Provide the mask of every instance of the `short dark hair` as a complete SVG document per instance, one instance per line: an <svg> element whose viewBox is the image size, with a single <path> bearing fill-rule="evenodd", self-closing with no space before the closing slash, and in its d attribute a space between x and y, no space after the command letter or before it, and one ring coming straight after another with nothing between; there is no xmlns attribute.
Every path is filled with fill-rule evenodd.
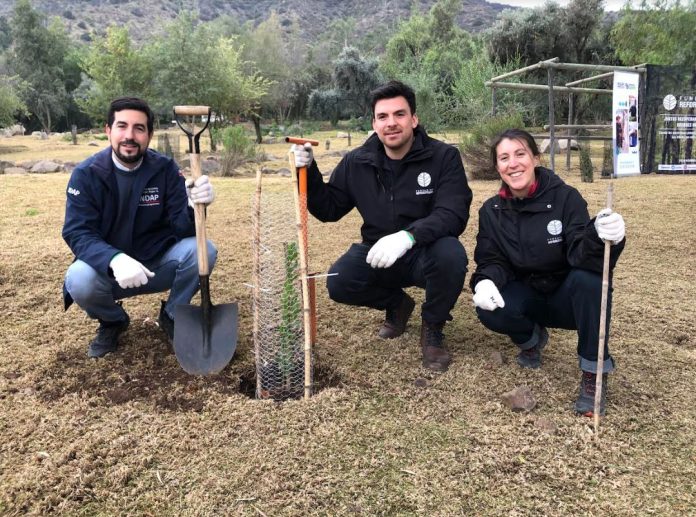
<svg viewBox="0 0 696 517"><path fill-rule="evenodd" d="M147 125L148 133L152 134L154 130L154 114L147 102L139 98L133 97L120 97L111 102L107 118L107 125L111 128L115 119L115 113L127 109L140 111L146 114L147 118Z"/></svg>
<svg viewBox="0 0 696 517"><path fill-rule="evenodd" d="M373 117L374 117L375 106L378 101L384 99L389 99L401 96L403 96L407 101L413 116L416 112L416 96L413 89L400 81L392 80L375 88L369 95Z"/></svg>
<svg viewBox="0 0 696 517"><path fill-rule="evenodd" d="M503 139L519 140L525 143L535 157L539 157L540 153L534 138L530 133L524 130L516 128L512 128L504 131L495 137L491 143L490 150L490 157L493 170L497 170L497 148Z"/></svg>

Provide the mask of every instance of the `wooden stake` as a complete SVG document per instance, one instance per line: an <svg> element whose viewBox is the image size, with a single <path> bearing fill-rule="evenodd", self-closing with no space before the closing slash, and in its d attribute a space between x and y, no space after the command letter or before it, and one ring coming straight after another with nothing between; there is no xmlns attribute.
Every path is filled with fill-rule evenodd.
<svg viewBox="0 0 696 517"><path fill-rule="evenodd" d="M596 377L595 395L594 404L594 433L597 438L599 435L599 425L603 377L604 352L606 339L606 319L608 299L611 241L605 241L603 264L602 287L600 313L599 334L598 347ZM609 183L607 190L607 208L611 209L613 202L613 184Z"/></svg>
<svg viewBox="0 0 696 517"><path fill-rule="evenodd" d="M302 291L303 307L304 349L304 366L305 370L304 399L310 399L312 386L312 377L311 373L312 363L312 315L308 276L308 262L307 258L308 252L307 225L307 186L306 167L298 172L295 163L294 153L290 151L288 156L293 182L293 190L295 202L298 236L300 267L300 274Z"/></svg>
<svg viewBox="0 0 696 517"><path fill-rule="evenodd" d="M253 315L253 337L255 348L255 356L258 361L260 350L258 349L259 339L259 310L261 282L260 267L260 255L261 213L262 171L258 168L256 176L255 207L253 233L254 250L253 251L253 269L252 273L253 291L253 304L254 308ZM259 396L261 388L261 375L257 373L257 397Z"/></svg>

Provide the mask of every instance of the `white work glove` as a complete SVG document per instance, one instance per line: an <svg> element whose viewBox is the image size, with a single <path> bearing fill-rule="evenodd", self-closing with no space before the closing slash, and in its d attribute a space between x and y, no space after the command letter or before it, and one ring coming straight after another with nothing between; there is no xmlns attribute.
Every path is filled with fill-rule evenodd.
<svg viewBox="0 0 696 517"><path fill-rule="evenodd" d="M488 279L484 279L477 283L474 290L475 292L473 299L475 306L487 311L491 311L505 306L504 300L494 282Z"/></svg>
<svg viewBox="0 0 696 517"><path fill-rule="evenodd" d="M186 180L186 186L189 206L193 208L194 204L202 204L209 205L214 201L215 193L207 175L202 175L194 181L194 180L190 178Z"/></svg>
<svg viewBox="0 0 696 517"><path fill-rule="evenodd" d="M599 238L606 241L610 241L613 245L617 244L623 240L625 236L625 223L622 216L618 213L614 212L609 208L605 208L598 213L595 220L595 228Z"/></svg>
<svg viewBox="0 0 696 517"><path fill-rule="evenodd" d="M404 255L413 246L414 242L413 237L407 231L403 230L396 233L385 236L378 240L369 251L366 260L373 268L387 268L393 265L395 261Z"/></svg>
<svg viewBox="0 0 696 517"><path fill-rule="evenodd" d="M314 160L313 155L312 145L309 143L305 143L304 145L294 144L292 145L290 150L294 153L295 163L296 168L309 167Z"/></svg>
<svg viewBox="0 0 696 517"><path fill-rule="evenodd" d="M130 288L139 287L148 283L148 278L152 278L156 275L148 269L141 263L124 253L119 253L112 258L109 265L113 273L115 279L121 288L125 289Z"/></svg>

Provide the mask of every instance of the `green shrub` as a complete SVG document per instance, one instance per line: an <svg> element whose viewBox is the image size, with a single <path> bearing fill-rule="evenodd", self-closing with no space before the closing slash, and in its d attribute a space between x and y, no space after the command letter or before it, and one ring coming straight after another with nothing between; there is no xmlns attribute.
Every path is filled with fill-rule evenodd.
<svg viewBox="0 0 696 517"><path fill-rule="evenodd" d="M582 182L593 182L593 175L594 169L591 161L589 148L591 147L589 142L586 144L584 144L579 147L579 162Z"/></svg>
<svg viewBox="0 0 696 517"><path fill-rule="evenodd" d="M233 176L236 168L249 161L256 160L258 153L258 147L253 138L247 135L243 127L236 125L234 126L229 126L217 131L215 137L217 141L222 143L223 147L221 164L222 166L221 176Z"/></svg>
<svg viewBox="0 0 696 517"><path fill-rule="evenodd" d="M476 125L472 127L468 134L464 135L459 147L463 157L465 167L471 179L484 180L499 180L500 176L490 162L490 146L493 139L507 129L514 128L524 129L524 125L521 114L513 113L484 119Z"/></svg>

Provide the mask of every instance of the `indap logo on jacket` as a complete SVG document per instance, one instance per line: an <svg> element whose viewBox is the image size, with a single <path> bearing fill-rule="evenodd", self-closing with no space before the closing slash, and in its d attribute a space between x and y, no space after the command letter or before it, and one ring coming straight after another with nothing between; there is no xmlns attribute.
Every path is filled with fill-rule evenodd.
<svg viewBox="0 0 696 517"><path fill-rule="evenodd" d="M159 187L149 187L144 189L143 193L140 198L139 206L155 206L160 205L161 201L160 202Z"/></svg>

